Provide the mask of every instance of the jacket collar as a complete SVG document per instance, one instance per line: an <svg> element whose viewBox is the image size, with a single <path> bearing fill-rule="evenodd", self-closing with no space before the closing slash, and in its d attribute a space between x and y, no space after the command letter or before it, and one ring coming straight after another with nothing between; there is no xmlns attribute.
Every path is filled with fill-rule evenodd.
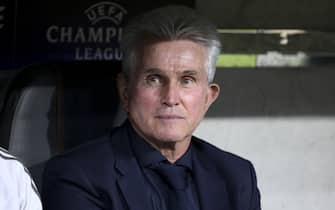
<svg viewBox="0 0 335 210"><path fill-rule="evenodd" d="M116 133L120 136L114 136L111 138L116 139L113 144L114 151L116 155L116 160L115 167L120 175L117 180L117 182L130 210L142 210L144 209L149 210L153 209L152 199L150 198L150 194L145 182L142 172L133 152L130 145L128 132L126 123L120 127L120 132ZM223 176L216 171L215 160L209 159L208 153L203 150L205 144L194 138L192 140L192 158L193 164L192 164L195 181L198 191L200 207L201 210L219 210L223 209L228 210L232 210Z"/></svg>
<svg viewBox="0 0 335 210"><path fill-rule="evenodd" d="M119 173L119 177L117 179L117 183L123 196L123 197L128 205L130 210L141 210L145 209L152 210L152 205L150 196L149 191L145 183L145 180L139 165L131 149L129 142L129 137L127 131L127 123L125 123L119 128L119 132L115 133L115 135L112 134L112 139L115 139L113 146L116 158L115 167Z"/></svg>

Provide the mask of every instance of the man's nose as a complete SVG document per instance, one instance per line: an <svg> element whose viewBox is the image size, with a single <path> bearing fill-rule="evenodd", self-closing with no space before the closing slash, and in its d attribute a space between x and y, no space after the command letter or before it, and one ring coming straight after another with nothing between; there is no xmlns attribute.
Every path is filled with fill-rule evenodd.
<svg viewBox="0 0 335 210"><path fill-rule="evenodd" d="M180 90L178 86L179 85L172 82L169 82L163 87L162 92L162 103L167 106L174 106L179 105L180 101Z"/></svg>

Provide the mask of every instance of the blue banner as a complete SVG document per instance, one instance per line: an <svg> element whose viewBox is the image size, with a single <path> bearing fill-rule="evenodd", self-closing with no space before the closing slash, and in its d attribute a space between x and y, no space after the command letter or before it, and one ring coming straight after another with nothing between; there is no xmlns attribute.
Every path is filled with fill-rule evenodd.
<svg viewBox="0 0 335 210"><path fill-rule="evenodd" d="M4 26L8 25L7 31L0 29L0 33L5 32L1 38L1 55L0 68L2 69L9 64L14 68L24 66L35 63L43 63L53 61L70 61L93 60L97 61L101 60L114 61L119 62L122 58L119 43L122 33L122 28L129 18L142 12L153 8L175 3L182 4L194 7L194 0L172 1L153 0L139 1L115 0L110 1L96 0L67 1L63 0L38 0L30 1L18 0L16 5L7 5L5 10L10 14ZM11 19L15 20L15 22L7 23Z"/></svg>

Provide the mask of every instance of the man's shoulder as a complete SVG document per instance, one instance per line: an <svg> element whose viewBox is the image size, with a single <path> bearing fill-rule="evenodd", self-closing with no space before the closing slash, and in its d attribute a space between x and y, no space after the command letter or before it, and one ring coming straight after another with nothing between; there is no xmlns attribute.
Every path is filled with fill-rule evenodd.
<svg viewBox="0 0 335 210"><path fill-rule="evenodd" d="M0 165L2 173L0 174L4 175L4 173L12 173L13 175L21 173L25 173L25 168L21 162L14 156L12 155L6 150L2 148L0 148Z"/></svg>
<svg viewBox="0 0 335 210"><path fill-rule="evenodd" d="M239 168L248 168L252 165L250 161L238 155L224 150L219 148L208 142L196 137L193 137L192 141L195 149L197 153L209 161L215 162L214 163L218 166L222 166L226 168L238 169Z"/></svg>
<svg viewBox="0 0 335 210"><path fill-rule="evenodd" d="M101 162L113 160L115 148L120 145L122 140L124 139L120 136L122 132L122 128L117 127L110 132L102 136L85 143L63 153L55 156L48 161L48 164L52 164L55 162L64 162L64 164L69 164L73 163L79 166L82 164L81 163L87 166L92 165L96 165L97 161Z"/></svg>
<svg viewBox="0 0 335 210"><path fill-rule="evenodd" d="M237 155L230 152L225 151L213 145L198 138L194 138L192 141L195 149L196 159L207 170L214 170L218 174L224 177L224 178L228 183L235 184L243 182L250 184L251 177L254 177L255 171L252 163L248 160L242 157Z"/></svg>
<svg viewBox="0 0 335 210"><path fill-rule="evenodd" d="M12 155L5 149L1 147L0 148L0 160L6 160L10 159L15 160L17 159Z"/></svg>
<svg viewBox="0 0 335 210"><path fill-rule="evenodd" d="M200 163L202 170L206 170L206 173L214 176L219 176L220 179L224 181L226 187L227 193L235 199L236 205L242 207L238 209L260 209L259 205L259 192L257 188L257 180L255 170L252 163L248 160L239 156L226 151L220 149L215 146L200 139L196 138L192 139L194 147L191 149L195 148L196 161Z"/></svg>
<svg viewBox="0 0 335 210"><path fill-rule="evenodd" d="M115 178L118 172L115 169L115 165L118 159L122 154L123 145L127 140L123 133L122 128L115 128L108 134L77 147L63 154L51 158L46 164L43 175L43 179L42 192L49 192L55 183L62 185L71 183L74 185L81 186L88 191L92 191L94 186L100 186L103 188L106 183L110 183L111 179ZM98 175L99 179L96 178Z"/></svg>
<svg viewBox="0 0 335 210"><path fill-rule="evenodd" d="M63 154L56 156L56 158L59 157L70 158L74 158L79 157L77 158L89 157L103 153L106 149L107 151L111 145L111 139L112 141L111 134L109 133L104 135L103 135L82 144L63 153Z"/></svg>
<svg viewBox="0 0 335 210"><path fill-rule="evenodd" d="M0 147L0 178L1 182L0 193L0 199L2 203L0 203L0 209L18 209L25 204L26 209L42 209L39 198L37 189L27 169L16 157L12 155L6 150Z"/></svg>
<svg viewBox="0 0 335 210"><path fill-rule="evenodd" d="M30 174L28 170L23 164L23 163L14 156L10 154L6 149L0 148L0 180L4 181L2 184L8 186L11 190L11 192L17 190L15 189L23 190L27 189L25 187L30 185L35 189L37 188L36 187L32 181ZM4 186L3 190L7 187Z"/></svg>

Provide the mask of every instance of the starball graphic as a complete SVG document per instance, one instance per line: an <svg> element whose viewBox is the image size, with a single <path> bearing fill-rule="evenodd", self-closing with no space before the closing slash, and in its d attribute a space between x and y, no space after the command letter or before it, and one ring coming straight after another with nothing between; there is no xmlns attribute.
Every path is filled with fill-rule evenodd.
<svg viewBox="0 0 335 210"><path fill-rule="evenodd" d="M101 2L97 4L95 4L90 7L84 12L89 20L92 24L95 24L100 21L104 20L108 20L113 21L115 25L119 26L127 12L123 7L118 4L111 2Z"/></svg>

